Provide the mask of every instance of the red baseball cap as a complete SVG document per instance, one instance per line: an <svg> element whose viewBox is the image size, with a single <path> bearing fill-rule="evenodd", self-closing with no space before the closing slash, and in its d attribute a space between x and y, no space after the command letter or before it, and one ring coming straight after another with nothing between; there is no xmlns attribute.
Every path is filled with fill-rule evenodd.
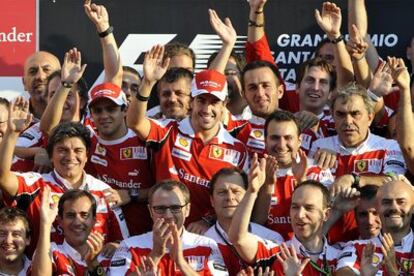
<svg viewBox="0 0 414 276"><path fill-rule="evenodd" d="M200 95L208 93L217 97L222 101L224 101L228 95L228 91L226 78L224 74L214 70L203 70L196 74L192 82L192 86L191 95L193 98Z"/></svg>
<svg viewBox="0 0 414 276"><path fill-rule="evenodd" d="M101 83L103 84L96 85L93 89L89 91L89 99L88 106L89 106L98 99L105 98L112 100L115 103L120 106L128 104L125 93L122 91L120 87L112 83Z"/></svg>

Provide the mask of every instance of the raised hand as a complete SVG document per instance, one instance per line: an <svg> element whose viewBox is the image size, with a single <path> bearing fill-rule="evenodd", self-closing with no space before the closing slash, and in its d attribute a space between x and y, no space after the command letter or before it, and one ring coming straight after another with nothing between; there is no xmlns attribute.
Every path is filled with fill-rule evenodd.
<svg viewBox="0 0 414 276"><path fill-rule="evenodd" d="M136 266L136 272L131 274L128 275L130 276L134 275L139 276L156 276L158 275L157 271L157 267L151 257L147 256L141 256L140 259L141 266Z"/></svg>
<svg viewBox="0 0 414 276"><path fill-rule="evenodd" d="M248 176L249 186L250 191L255 193L259 192L260 189L263 185L265 181L266 175L266 159L264 158L258 158L257 154L256 152L253 156L250 169Z"/></svg>
<svg viewBox="0 0 414 276"><path fill-rule="evenodd" d="M265 154L266 162L266 169L265 167L266 176L265 181L266 185L272 185L276 183L277 179L276 175L278 168L278 163L275 157L274 156L266 155Z"/></svg>
<svg viewBox="0 0 414 276"><path fill-rule="evenodd" d="M263 9L267 1L268 0L249 0L248 3L249 1L250 10L255 12L259 12L263 11Z"/></svg>
<svg viewBox="0 0 414 276"><path fill-rule="evenodd" d="M361 275L366 276L375 276L379 269L373 262L374 258L375 249L375 245L373 243L369 242L364 247L362 252L361 265Z"/></svg>
<svg viewBox="0 0 414 276"><path fill-rule="evenodd" d="M145 55L143 67L144 71L144 80L148 82L155 82L161 79L167 70L169 63L170 59L166 58L163 62L164 50L164 46L158 45L154 45Z"/></svg>
<svg viewBox="0 0 414 276"><path fill-rule="evenodd" d="M329 169L335 167L337 158L336 154L337 153L333 151L328 149L319 148L313 157L314 161L317 163L320 168L325 169Z"/></svg>
<svg viewBox="0 0 414 276"><path fill-rule="evenodd" d="M410 75L407 68L402 58L388 57L387 60L388 65L389 64L390 68L390 72L393 79L401 89L410 89Z"/></svg>
<svg viewBox="0 0 414 276"><path fill-rule="evenodd" d="M291 169L292 167L292 172L295 178L299 183L305 180L306 180L307 167L307 156L305 152L303 150L299 149L296 155L292 154L292 162Z"/></svg>
<svg viewBox="0 0 414 276"><path fill-rule="evenodd" d="M280 246L281 252L277 256L278 261L282 264L283 269L284 273L285 276L294 276L301 275L302 272L308 263L310 259L304 259L302 262L297 256L296 251L293 245L293 243L288 249L288 246L284 243L282 243L281 248Z"/></svg>
<svg viewBox="0 0 414 276"><path fill-rule="evenodd" d="M368 43L365 41L356 25L352 24L351 30L350 31L349 38L350 38L347 43L347 49L349 53L354 60L358 60L362 59L365 55L366 50L368 49Z"/></svg>
<svg viewBox="0 0 414 276"><path fill-rule="evenodd" d="M87 241L86 242L88 246L88 248L86 252L82 256L88 266L88 268L96 268L99 264L100 263L96 260L99 254L102 250L104 243L104 237L101 233L97 232L91 232L88 237Z"/></svg>
<svg viewBox="0 0 414 276"><path fill-rule="evenodd" d="M56 218L56 217L58 213L58 203L53 201L51 193L51 188L47 185L43 188L41 200L40 216L40 220L42 224L47 225L51 227Z"/></svg>
<svg viewBox="0 0 414 276"><path fill-rule="evenodd" d="M389 65L389 64L384 61L381 61L378 67L375 72L373 77L370 83L369 90L373 92L376 95L381 97L389 94L399 89L397 88L392 86L393 82L393 79L391 73L391 69Z"/></svg>
<svg viewBox="0 0 414 276"><path fill-rule="evenodd" d="M85 71L87 64L81 65L81 52L76 49L78 48L74 48L66 52L64 58L64 62L62 66L61 73L61 80L69 83L73 84L79 81L79 80L83 75Z"/></svg>
<svg viewBox="0 0 414 276"><path fill-rule="evenodd" d="M318 24L322 30L326 33L328 37L332 39L337 38L340 34L340 30L342 21L341 10L336 4L329 2L323 2L322 10L321 14L316 8L315 13L315 18Z"/></svg>
<svg viewBox="0 0 414 276"><path fill-rule="evenodd" d="M161 258L166 253L167 243L172 237L171 236L171 230L168 223L164 221L164 218L160 218L155 221L155 222L153 226L153 243L152 256L154 257Z"/></svg>
<svg viewBox="0 0 414 276"><path fill-rule="evenodd" d="M333 200L333 207L338 210L341 210L342 213L352 210L358 205L358 202L360 197L360 193L357 189L349 187L342 187L340 186L336 195Z"/></svg>
<svg viewBox="0 0 414 276"><path fill-rule="evenodd" d="M391 235L388 233L384 233L382 237L381 238L381 242L382 244L381 249L383 256L384 260L383 261L385 266L388 273L388 275L399 275L399 270L397 266L393 239Z"/></svg>
<svg viewBox="0 0 414 276"><path fill-rule="evenodd" d="M215 10L209 9L209 14L210 24L216 33L220 38L222 40L223 44L234 45L236 41L237 37L236 31L235 31L229 18L226 17L223 22L217 14Z"/></svg>
<svg viewBox="0 0 414 276"><path fill-rule="evenodd" d="M91 4L90 0L84 2L84 8L85 12L90 20L94 23L96 27L98 32L102 32L108 29L110 25L109 24L109 16L107 11L105 7L102 5Z"/></svg>
<svg viewBox="0 0 414 276"><path fill-rule="evenodd" d="M169 224L169 229L171 233L171 241L167 245L169 249L169 253L171 257L177 265L181 265L185 260L183 254L182 244L178 230L176 224L173 222Z"/></svg>
<svg viewBox="0 0 414 276"><path fill-rule="evenodd" d="M23 131L29 127L30 123L32 120L33 116L29 111L29 101L24 99L23 97L17 97L14 102L11 103L9 107L8 130L10 132L15 132L19 133Z"/></svg>

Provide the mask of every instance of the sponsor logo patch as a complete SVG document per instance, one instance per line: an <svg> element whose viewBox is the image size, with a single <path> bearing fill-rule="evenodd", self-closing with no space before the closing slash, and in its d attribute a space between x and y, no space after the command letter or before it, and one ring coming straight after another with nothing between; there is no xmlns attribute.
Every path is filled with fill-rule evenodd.
<svg viewBox="0 0 414 276"><path fill-rule="evenodd" d="M95 150L95 154L101 155L104 156L106 155L106 151L105 147L104 147L98 143Z"/></svg>
<svg viewBox="0 0 414 276"><path fill-rule="evenodd" d="M24 133L20 135L20 137L25 138L31 140L35 139L36 138L32 135L28 133Z"/></svg>
<svg viewBox="0 0 414 276"><path fill-rule="evenodd" d="M175 145L176 147L187 151L190 152L192 140L191 138L186 137L179 134L178 133L175 141Z"/></svg>
<svg viewBox="0 0 414 276"><path fill-rule="evenodd" d="M126 259L122 259L118 260L115 260L111 262L111 266L114 267L124 266L126 263Z"/></svg>
<svg viewBox="0 0 414 276"><path fill-rule="evenodd" d="M147 151L145 147L137 146L139 147L133 147L121 148L120 153L120 158L121 160L138 159L144 160L147 159Z"/></svg>
<svg viewBox="0 0 414 276"><path fill-rule="evenodd" d="M364 173L368 172L373 173L380 173L382 169L382 162L384 162L380 159L362 159L360 160L355 160L354 163L354 172L359 173Z"/></svg>
<svg viewBox="0 0 414 276"><path fill-rule="evenodd" d="M235 166L237 166L239 162L241 153L237 151L236 150L223 148L215 145L214 145L210 147L209 156L207 156L211 159L214 159L230 163Z"/></svg>
<svg viewBox="0 0 414 276"><path fill-rule="evenodd" d="M399 166L403 168L405 168L405 164L403 162L396 160L390 160L386 162L386 165L390 165L388 166L394 165Z"/></svg>
<svg viewBox="0 0 414 276"><path fill-rule="evenodd" d="M182 159L186 161L190 161L192 157L192 154L183 150L181 150L177 148L173 147L172 153L171 153L174 157Z"/></svg>
<svg viewBox="0 0 414 276"><path fill-rule="evenodd" d="M92 155L90 159L91 162L97 164L107 167L108 165L108 161L104 159L97 157L99 156L93 155Z"/></svg>
<svg viewBox="0 0 414 276"><path fill-rule="evenodd" d="M252 129L250 133L250 136L254 137L256 139L260 140L264 140L264 133L262 129Z"/></svg>

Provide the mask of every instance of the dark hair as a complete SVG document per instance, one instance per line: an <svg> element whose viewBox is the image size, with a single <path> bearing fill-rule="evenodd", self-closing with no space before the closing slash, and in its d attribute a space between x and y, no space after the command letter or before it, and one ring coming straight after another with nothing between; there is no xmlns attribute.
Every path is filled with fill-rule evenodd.
<svg viewBox="0 0 414 276"><path fill-rule="evenodd" d="M10 104L10 102L5 98L0 97L0 105L2 105L6 107L7 108L9 108Z"/></svg>
<svg viewBox="0 0 414 276"><path fill-rule="evenodd" d="M171 179L167 179L157 183L149 189L148 194L148 203L151 204L153 195L157 190L161 190L172 191L173 189L178 188L182 193L186 204L190 202L190 193L188 187L184 184L179 181Z"/></svg>
<svg viewBox="0 0 414 276"><path fill-rule="evenodd" d="M324 38L320 41L316 47L315 52L315 56L318 56L320 51L323 46L330 43L331 44L333 43L326 37Z"/></svg>
<svg viewBox="0 0 414 276"><path fill-rule="evenodd" d="M365 185L362 187L358 189L360 193L360 199L363 200L371 200L375 198L378 190L378 186L369 184L371 185Z"/></svg>
<svg viewBox="0 0 414 276"><path fill-rule="evenodd" d="M25 227L26 233L26 237L30 237L31 232L31 228L29 220L26 213L22 210L18 208L9 207L5 207L1 209L0 210L0 224L4 225L4 224L16 222L19 220L22 221Z"/></svg>
<svg viewBox="0 0 414 276"><path fill-rule="evenodd" d="M283 110L277 110L272 113L266 118L264 132L266 138L268 133L267 134L268 125L269 125L271 121L282 122L293 122L296 126L297 130L297 134L300 135L301 132L299 123L296 117L291 112Z"/></svg>
<svg viewBox="0 0 414 276"><path fill-rule="evenodd" d="M245 55L241 53L235 52L233 48L232 50L229 58L233 58L236 62L236 66L239 72L240 73L241 73L246 65L246 62ZM207 67L208 69L215 58L216 58L219 52L213 52L215 53L211 54L207 62Z"/></svg>
<svg viewBox="0 0 414 276"><path fill-rule="evenodd" d="M216 172L213 176L210 182L210 194L213 194L216 182L221 177L235 175L240 175L243 181L242 183L241 183L244 189L246 190L248 186L248 179L247 175L244 171L237 167L226 167L228 168L223 168Z"/></svg>
<svg viewBox="0 0 414 276"><path fill-rule="evenodd" d="M316 188L320 190L323 196L323 201L322 203L324 208L329 207L330 207L330 194L328 188L324 185L318 181L312 180L307 180L302 182L293 190L292 197L297 190L302 187L312 187Z"/></svg>
<svg viewBox="0 0 414 276"><path fill-rule="evenodd" d="M76 122L64 122L55 127L52 131L52 133L48 140L47 151L51 158L55 144L59 143L68 138L77 137L82 140L88 152L92 144L91 143L90 132L87 127L80 123Z"/></svg>
<svg viewBox="0 0 414 276"><path fill-rule="evenodd" d="M186 78L191 82L193 78L193 73L187 69L179 67L175 68L172 68L168 69L161 79L157 82L157 92L160 92L159 87L161 83L172 83L177 81L183 78Z"/></svg>
<svg viewBox="0 0 414 276"><path fill-rule="evenodd" d="M186 45L182 43L178 42L171 42L165 45L164 58L164 59L167 57L171 58L175 56L181 55L185 55L191 58L192 60L192 65L194 69L195 67L195 59L196 59L194 51Z"/></svg>
<svg viewBox="0 0 414 276"><path fill-rule="evenodd" d="M325 59L319 57L315 57L306 61L299 66L296 72L297 77L296 80L296 84L299 86L305 75L311 67L318 67L328 73L330 78L329 82L330 88L329 90L331 91L335 88L336 84L336 72L332 65L328 63Z"/></svg>
<svg viewBox="0 0 414 276"><path fill-rule="evenodd" d="M142 78L137 70L132 67L128 66L122 66L122 68L124 72L128 72L136 76L141 80L142 80Z"/></svg>
<svg viewBox="0 0 414 276"><path fill-rule="evenodd" d="M284 83L278 68L277 68L275 64L272 63L267 61L260 60L258 61L254 61L250 63L247 64L243 69L241 79L242 84L243 88L245 88L244 79L247 72L255 69L264 68L269 68L273 73L275 77L276 84L279 85Z"/></svg>
<svg viewBox="0 0 414 276"><path fill-rule="evenodd" d="M66 191L59 200L58 207L58 215L63 218L64 207L64 203L67 201L74 201L78 199L83 197L87 197L90 201L92 206L92 213L93 217L96 217L97 208L97 204L95 199L93 195L87 191L86 190L78 189L74 189Z"/></svg>
<svg viewBox="0 0 414 276"><path fill-rule="evenodd" d="M88 98L88 93L89 87L86 81L82 76L77 82L76 85L77 90L81 99L85 102L84 106L81 106L80 113L81 117L85 115L86 114ZM50 74L47 79L47 86L49 86L49 84L53 79L57 77L61 78L61 70L57 70Z"/></svg>

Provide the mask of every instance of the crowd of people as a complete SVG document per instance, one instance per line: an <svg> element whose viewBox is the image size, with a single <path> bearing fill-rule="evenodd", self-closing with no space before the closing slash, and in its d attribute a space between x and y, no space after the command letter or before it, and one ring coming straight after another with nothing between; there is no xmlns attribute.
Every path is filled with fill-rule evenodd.
<svg viewBox="0 0 414 276"><path fill-rule="evenodd" d="M265 32L266 0L250 0L245 53L235 53L236 33L229 18L222 20L214 10L208 10L211 27L223 42L220 51L210 57L207 69L194 73L195 55L188 46L177 42L154 46L145 54L142 77L133 67L123 66L106 7L85 1L85 14L96 27L101 46L105 80L90 89L82 76L87 69L77 48L67 50L62 63L50 52L38 51L26 59L22 81L31 98L19 97L10 102L0 97L0 187L1 191L0 228L0 275L288 275L411 275L414 271L414 235L411 227L414 199L414 191L410 180L414 170L414 126L411 97L414 92L409 71L402 58L379 56L368 35L366 0L348 0L348 42L344 39L341 8L328 1L315 11L315 20L326 36L317 48L313 57L299 66L295 85L284 81L272 56ZM414 64L414 36L406 54ZM159 105L149 106L155 100Z"/></svg>

